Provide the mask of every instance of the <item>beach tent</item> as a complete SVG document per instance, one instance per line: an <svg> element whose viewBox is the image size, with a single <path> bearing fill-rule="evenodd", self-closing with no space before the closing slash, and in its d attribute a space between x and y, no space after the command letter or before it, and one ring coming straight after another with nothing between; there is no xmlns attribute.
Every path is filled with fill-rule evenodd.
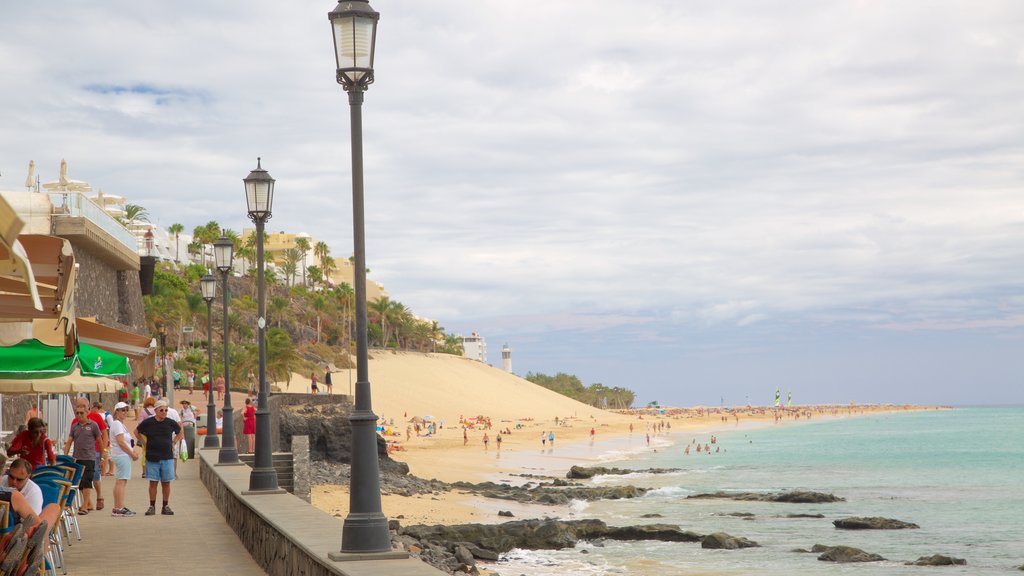
<svg viewBox="0 0 1024 576"><path fill-rule="evenodd" d="M71 373L75 366L76 356L65 357L64 346L52 346L44 344L36 339L27 339L11 346L0 347L0 379L41 379L65 376Z"/></svg>

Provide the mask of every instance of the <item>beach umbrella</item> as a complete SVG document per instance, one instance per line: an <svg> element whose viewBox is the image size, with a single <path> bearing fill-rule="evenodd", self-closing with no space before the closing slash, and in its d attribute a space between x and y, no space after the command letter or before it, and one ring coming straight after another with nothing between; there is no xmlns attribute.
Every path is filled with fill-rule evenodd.
<svg viewBox="0 0 1024 576"><path fill-rule="evenodd" d="M65 357L63 346L52 346L44 344L36 339L26 339L14 345L0 347L0 379L43 379L69 375L75 367L75 356Z"/></svg>
<svg viewBox="0 0 1024 576"><path fill-rule="evenodd" d="M109 378L83 376L78 370L73 370L69 374L55 377L15 379L0 379L0 394L66 394L89 393L108 393L117 392L120 383Z"/></svg>
<svg viewBox="0 0 1024 576"><path fill-rule="evenodd" d="M422 418L418 416L414 416L414 417L408 420L408 422L413 423L422 423L424 422L423 418Z"/></svg>
<svg viewBox="0 0 1024 576"><path fill-rule="evenodd" d="M77 355L81 373L87 376L121 376L129 374L130 370L127 357L87 344L80 342Z"/></svg>

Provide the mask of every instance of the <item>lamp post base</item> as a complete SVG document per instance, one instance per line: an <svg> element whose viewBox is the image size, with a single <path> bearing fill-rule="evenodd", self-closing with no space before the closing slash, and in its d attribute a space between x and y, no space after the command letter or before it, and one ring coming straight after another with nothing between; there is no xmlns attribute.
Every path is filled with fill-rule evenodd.
<svg viewBox="0 0 1024 576"><path fill-rule="evenodd" d="M283 493L285 490L279 488L277 472L274 468L254 468L250 475L249 492Z"/></svg>
<svg viewBox="0 0 1024 576"><path fill-rule="evenodd" d="M375 554L392 552L392 549L387 518L381 513L374 513L350 513L344 521L342 536L342 544L341 553Z"/></svg>
<svg viewBox="0 0 1024 576"><path fill-rule="evenodd" d="M233 447L221 447L218 456L218 465L245 465L239 459L237 449Z"/></svg>
<svg viewBox="0 0 1024 576"><path fill-rule="evenodd" d="M410 558L410 553L398 550L384 552L364 553L329 552L328 556L330 560L338 562L355 561L380 560L398 560Z"/></svg>
<svg viewBox="0 0 1024 576"><path fill-rule="evenodd" d="M219 448L220 446L219 438L215 435L206 434L204 442L204 449L215 448Z"/></svg>

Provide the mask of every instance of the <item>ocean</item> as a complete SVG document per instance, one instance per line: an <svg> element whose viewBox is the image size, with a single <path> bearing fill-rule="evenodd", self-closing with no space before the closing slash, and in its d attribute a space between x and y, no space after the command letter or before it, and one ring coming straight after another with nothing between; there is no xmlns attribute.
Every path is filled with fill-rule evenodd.
<svg viewBox="0 0 1024 576"><path fill-rule="evenodd" d="M677 473L596 476L594 483L630 484L654 489L639 499L576 503L571 518L599 518L611 525L669 523L703 534L722 531L758 542L761 547L736 550L703 550L698 543L628 542L579 543L574 549L555 551L513 550L491 567L503 576L628 575L788 575L855 574L859 576L936 574L1005 575L1024 564L1024 408L961 408L868 415L835 419L825 418L719 431L711 454L682 451L693 440L709 444L711 434L680 431L654 437L648 448L642 429L629 438L566 447L531 456L534 473L565 472L570 463L615 466L628 469L681 468ZM802 504L686 499L686 495L719 491L781 492L799 489L833 493L846 501L826 504ZM877 563L838 564L816 560L818 555L792 551L818 544L854 546L888 559ZM920 529L855 531L834 529L832 520L854 516L881 516L919 524ZM966 559L966 566L930 567L907 566L903 563L936 553ZM786 518L787 514L823 514L824 518ZM642 518L656 512L661 518ZM747 519L732 514L754 514Z"/></svg>

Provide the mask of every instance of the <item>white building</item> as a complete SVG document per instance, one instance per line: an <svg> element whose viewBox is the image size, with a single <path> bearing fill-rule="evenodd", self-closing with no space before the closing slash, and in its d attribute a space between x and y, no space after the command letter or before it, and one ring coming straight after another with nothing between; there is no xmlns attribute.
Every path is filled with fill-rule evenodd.
<svg viewBox="0 0 1024 576"><path fill-rule="evenodd" d="M487 352L486 343L484 337L474 332L469 337L462 337L463 348L464 350L463 356L486 363L487 361Z"/></svg>
<svg viewBox="0 0 1024 576"><path fill-rule="evenodd" d="M512 350L506 342L502 349L502 368L505 372L512 373L512 365L511 354Z"/></svg>

